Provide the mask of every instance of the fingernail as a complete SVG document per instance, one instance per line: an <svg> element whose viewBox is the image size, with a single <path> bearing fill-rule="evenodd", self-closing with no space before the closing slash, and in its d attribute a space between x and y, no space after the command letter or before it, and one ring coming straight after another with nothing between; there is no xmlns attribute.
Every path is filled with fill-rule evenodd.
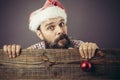
<svg viewBox="0 0 120 80"><path fill-rule="evenodd" d="M15 55L13 55L13 58L15 58Z"/></svg>
<svg viewBox="0 0 120 80"><path fill-rule="evenodd" d="M9 59L10 58L13 56L9 55Z"/></svg>
<svg viewBox="0 0 120 80"><path fill-rule="evenodd" d="M81 57L84 58L84 56Z"/></svg>
<svg viewBox="0 0 120 80"><path fill-rule="evenodd" d="M19 53L15 54L18 56L19 56Z"/></svg>

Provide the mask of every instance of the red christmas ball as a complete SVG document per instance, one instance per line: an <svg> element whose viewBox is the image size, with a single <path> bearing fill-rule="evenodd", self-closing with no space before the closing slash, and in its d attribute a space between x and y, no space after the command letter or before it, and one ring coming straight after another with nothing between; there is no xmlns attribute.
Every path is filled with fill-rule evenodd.
<svg viewBox="0 0 120 80"><path fill-rule="evenodd" d="M92 64L88 61L83 61L80 65L81 69L84 71L90 71L92 67Z"/></svg>

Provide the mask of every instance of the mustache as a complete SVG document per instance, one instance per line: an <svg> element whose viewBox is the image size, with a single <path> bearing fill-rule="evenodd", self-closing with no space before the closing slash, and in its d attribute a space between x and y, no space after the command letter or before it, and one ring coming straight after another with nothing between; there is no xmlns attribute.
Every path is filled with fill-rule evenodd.
<svg viewBox="0 0 120 80"><path fill-rule="evenodd" d="M63 34L59 36L55 41L56 44L59 40L65 39L68 40L68 36L65 34Z"/></svg>
<svg viewBox="0 0 120 80"><path fill-rule="evenodd" d="M51 49L51 48L55 49L54 48L56 49L63 48L67 49L69 46L72 46L69 38L68 35L64 34L60 35L54 42L55 43L48 43L46 40L46 45L47 43L46 47ZM61 39L66 39L67 40L66 44L62 47L61 48L58 44L59 40L63 40Z"/></svg>

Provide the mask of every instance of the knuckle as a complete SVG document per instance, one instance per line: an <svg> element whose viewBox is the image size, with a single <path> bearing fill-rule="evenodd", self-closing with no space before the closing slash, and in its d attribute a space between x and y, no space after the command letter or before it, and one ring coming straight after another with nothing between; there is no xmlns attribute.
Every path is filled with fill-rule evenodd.
<svg viewBox="0 0 120 80"><path fill-rule="evenodd" d="M3 48L7 47L7 45L4 45Z"/></svg>
<svg viewBox="0 0 120 80"><path fill-rule="evenodd" d="M20 45L16 45L17 48L21 48L21 46Z"/></svg>
<svg viewBox="0 0 120 80"><path fill-rule="evenodd" d="M17 45L13 44L12 47L15 47Z"/></svg>
<svg viewBox="0 0 120 80"><path fill-rule="evenodd" d="M82 44L81 42L81 45L85 43L84 41Z"/></svg>
<svg viewBox="0 0 120 80"><path fill-rule="evenodd" d="M92 49L91 46L88 46L88 50L91 50Z"/></svg>
<svg viewBox="0 0 120 80"><path fill-rule="evenodd" d="M96 43L93 43L94 46L96 46Z"/></svg>
<svg viewBox="0 0 120 80"><path fill-rule="evenodd" d="M81 50L82 48L80 45L79 49Z"/></svg>
<svg viewBox="0 0 120 80"><path fill-rule="evenodd" d="M82 47L84 43L80 44L79 48L80 47Z"/></svg>
<svg viewBox="0 0 120 80"><path fill-rule="evenodd" d="M89 45L90 45L94 44L90 42Z"/></svg>
<svg viewBox="0 0 120 80"><path fill-rule="evenodd" d="M11 45L8 45L7 48L11 48Z"/></svg>
<svg viewBox="0 0 120 80"><path fill-rule="evenodd" d="M4 45L3 48L4 52L6 50L7 46L8 45Z"/></svg>
<svg viewBox="0 0 120 80"><path fill-rule="evenodd" d="M12 45L12 49L15 49L15 45Z"/></svg>

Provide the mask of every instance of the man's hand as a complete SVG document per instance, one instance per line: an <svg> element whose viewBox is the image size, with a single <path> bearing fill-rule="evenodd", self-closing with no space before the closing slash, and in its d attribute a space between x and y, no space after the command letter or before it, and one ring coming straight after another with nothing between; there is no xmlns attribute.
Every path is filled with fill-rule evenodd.
<svg viewBox="0 0 120 80"><path fill-rule="evenodd" d="M21 48L21 46L19 45L14 44L12 45L4 45L3 48L4 52L10 57L8 58L14 58L18 56L19 56Z"/></svg>
<svg viewBox="0 0 120 80"><path fill-rule="evenodd" d="M93 56L94 58L95 50L98 49L98 45L97 47L96 43L93 43L89 42L91 43L86 42L84 43L82 43L79 48L79 50L81 57L87 59L91 59Z"/></svg>

